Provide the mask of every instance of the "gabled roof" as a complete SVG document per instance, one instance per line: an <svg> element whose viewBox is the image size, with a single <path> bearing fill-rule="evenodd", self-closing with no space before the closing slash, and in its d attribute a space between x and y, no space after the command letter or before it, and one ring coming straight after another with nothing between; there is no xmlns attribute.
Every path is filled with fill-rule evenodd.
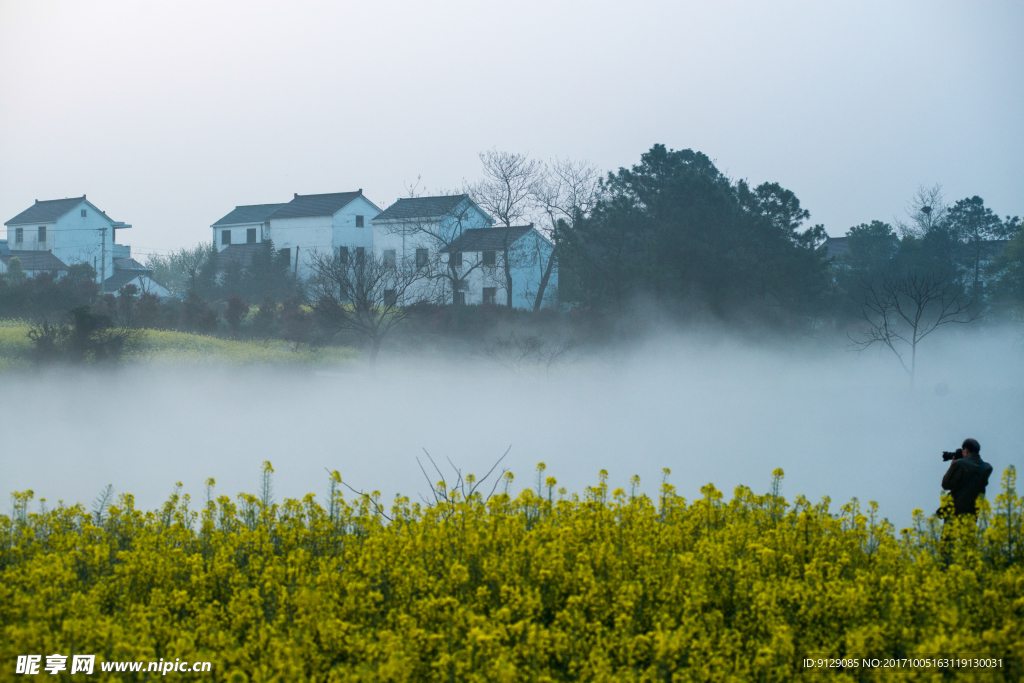
<svg viewBox="0 0 1024 683"><path fill-rule="evenodd" d="M522 226L466 229L463 234L446 247L441 250L441 253L495 251L503 250L506 245L511 245L533 229L532 225Z"/></svg>
<svg viewBox="0 0 1024 683"><path fill-rule="evenodd" d="M163 287L161 284L152 278L152 271L145 272L126 270L118 270L110 277L103 282L102 291L107 292L116 293L124 286L142 278L148 278L153 282Z"/></svg>
<svg viewBox="0 0 1024 683"><path fill-rule="evenodd" d="M300 195L296 193L292 201L283 205L268 217L274 219L300 217L325 216L333 214L356 199L362 196L362 189L355 192L348 192L310 195Z"/></svg>
<svg viewBox="0 0 1024 683"><path fill-rule="evenodd" d="M134 259L129 257L130 258L114 258L113 263L115 271L132 271L148 273L152 273L152 269L140 263Z"/></svg>
<svg viewBox="0 0 1024 683"><path fill-rule="evenodd" d="M86 196L52 200L35 201L37 202L5 223L5 225L10 225L53 222L72 210L85 200Z"/></svg>
<svg viewBox="0 0 1024 683"><path fill-rule="evenodd" d="M224 225L231 225L251 223L261 223L267 219L273 213L286 204L272 204L246 205L239 206L217 221L210 227L216 227Z"/></svg>
<svg viewBox="0 0 1024 683"><path fill-rule="evenodd" d="M9 248L7 240L0 240L0 256L8 256L12 254Z"/></svg>
<svg viewBox="0 0 1024 683"><path fill-rule="evenodd" d="M846 237L828 237L824 243L817 248L823 255L825 259L830 260L848 252L849 248Z"/></svg>
<svg viewBox="0 0 1024 683"><path fill-rule="evenodd" d="M490 221L493 220L469 199L467 194L427 197L401 198L372 220L377 221L396 220L394 221L432 219L452 215L464 201L468 200L474 206Z"/></svg>
<svg viewBox="0 0 1024 683"><path fill-rule="evenodd" d="M216 267L218 270L226 268L229 264L237 262L244 268L248 268L252 261L253 257L263 249L267 247L266 243L247 243L245 244L235 244L229 245L217 253L216 260Z"/></svg>
<svg viewBox="0 0 1024 683"><path fill-rule="evenodd" d="M19 250L10 250L8 254L0 254L0 258L8 265L11 259L18 257L23 271L68 271L67 265L49 251Z"/></svg>
<svg viewBox="0 0 1024 683"><path fill-rule="evenodd" d="M87 200L85 195L79 197L51 200L36 200L35 204L8 221L3 225L23 225L54 222L84 202L100 215L111 222L112 227L121 229L132 227L126 223L114 221L103 211Z"/></svg>

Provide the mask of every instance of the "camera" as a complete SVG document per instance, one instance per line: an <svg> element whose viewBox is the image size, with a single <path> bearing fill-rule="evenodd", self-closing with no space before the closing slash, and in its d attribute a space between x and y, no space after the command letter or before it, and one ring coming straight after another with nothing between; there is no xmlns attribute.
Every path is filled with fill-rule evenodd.
<svg viewBox="0 0 1024 683"><path fill-rule="evenodd" d="M962 453L960 449L956 449L953 451L944 451L942 454L943 461L953 461L962 458Z"/></svg>

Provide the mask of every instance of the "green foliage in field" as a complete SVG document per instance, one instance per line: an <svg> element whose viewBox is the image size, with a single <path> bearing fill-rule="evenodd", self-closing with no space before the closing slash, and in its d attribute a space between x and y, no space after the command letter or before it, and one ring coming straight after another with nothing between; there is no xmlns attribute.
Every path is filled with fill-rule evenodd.
<svg viewBox="0 0 1024 683"><path fill-rule="evenodd" d="M175 331L145 329L136 331L136 338L125 358L125 362L166 364L272 365L309 365L317 363L342 363L355 360L359 354L352 349L343 347L310 348L306 345L296 351L293 343L280 340L254 341L239 341ZM0 321L0 370L26 368L31 367L32 345L28 337L30 324L20 321Z"/></svg>
<svg viewBox="0 0 1024 683"><path fill-rule="evenodd" d="M330 499L320 506L313 495L274 504L268 479L260 496L213 497L197 508L187 495L176 493L158 511L140 512L126 494L113 507L87 512L81 505L29 513L30 492L15 494L13 517L0 517L0 662L12 667L16 654L90 652L102 660L176 658L213 661L217 680L284 681L818 681L949 680L941 671L803 671L804 657L891 657L973 653L1004 657L1004 669L958 673L957 680L1018 680L1024 647L1024 575L1020 501L1011 467L1003 476L1003 492L943 543L938 520L915 513L914 527L895 534L890 524L852 502L833 512L827 499L818 504L737 488L731 502L709 484L698 501L687 502L665 482L656 500L600 485L566 498L553 478L513 498L503 492L487 499L463 486L438 489L439 502L425 507L400 497L385 511L374 494L343 500L334 472Z"/></svg>

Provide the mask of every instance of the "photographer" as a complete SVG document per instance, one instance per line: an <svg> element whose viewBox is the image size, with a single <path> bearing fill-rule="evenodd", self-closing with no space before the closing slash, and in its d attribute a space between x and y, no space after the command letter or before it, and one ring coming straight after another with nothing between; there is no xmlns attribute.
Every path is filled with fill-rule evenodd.
<svg viewBox="0 0 1024 683"><path fill-rule="evenodd" d="M993 467L980 458L980 443L971 437L963 442L961 449L953 454L952 462L942 481L942 489L950 491L953 499L955 515L976 514L976 498L985 492Z"/></svg>

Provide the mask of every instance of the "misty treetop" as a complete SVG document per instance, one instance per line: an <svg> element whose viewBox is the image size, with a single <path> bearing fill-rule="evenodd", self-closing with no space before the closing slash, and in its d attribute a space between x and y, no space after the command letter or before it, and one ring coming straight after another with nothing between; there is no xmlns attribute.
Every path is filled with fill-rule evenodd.
<svg viewBox="0 0 1024 683"><path fill-rule="evenodd" d="M744 181L734 182L720 172L706 155L690 150L674 151L656 144L637 165L610 175L602 182L600 196L593 210L571 230L560 235L565 243L562 261L564 287L569 287L568 298L593 306L620 311L639 295L651 295L667 306L696 306L722 317L753 310L766 315L821 312L830 288L827 264L815 248L825 237L823 226L803 227L809 216L794 193L773 182L752 188Z"/></svg>

